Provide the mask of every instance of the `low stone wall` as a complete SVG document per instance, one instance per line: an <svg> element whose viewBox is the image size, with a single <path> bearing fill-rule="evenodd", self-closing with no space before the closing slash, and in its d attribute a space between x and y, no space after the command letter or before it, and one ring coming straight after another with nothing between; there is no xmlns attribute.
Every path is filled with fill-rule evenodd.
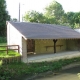
<svg viewBox="0 0 80 80"><path fill-rule="evenodd" d="M0 57L0 61L2 61L2 64L7 64L17 62L21 62L21 56L16 56L18 57Z"/></svg>

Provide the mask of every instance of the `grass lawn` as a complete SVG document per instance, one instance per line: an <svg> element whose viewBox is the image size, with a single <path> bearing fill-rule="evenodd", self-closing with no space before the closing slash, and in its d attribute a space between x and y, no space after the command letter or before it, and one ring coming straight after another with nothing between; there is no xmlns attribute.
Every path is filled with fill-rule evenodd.
<svg viewBox="0 0 80 80"><path fill-rule="evenodd" d="M8 55L6 51L0 51L0 57L11 57L16 56L20 56L20 54L12 50L9 50L8 53ZM6 43L0 43L0 46L8 45ZM6 47L0 47L0 50L6 50Z"/></svg>
<svg viewBox="0 0 80 80"><path fill-rule="evenodd" d="M67 59L63 59L56 61L46 62L32 63L27 63L29 64L23 63L18 63L6 64L2 65L1 63L0 70L0 80L36 80L34 79L28 79L26 78L31 78L33 76L37 76L38 74L42 74L41 77L43 74L43 78L45 76L44 72L45 73L49 74L46 72L51 72L51 75L53 73L57 73L62 70L62 67L68 65L72 63L80 62L80 57L76 57L76 58Z"/></svg>

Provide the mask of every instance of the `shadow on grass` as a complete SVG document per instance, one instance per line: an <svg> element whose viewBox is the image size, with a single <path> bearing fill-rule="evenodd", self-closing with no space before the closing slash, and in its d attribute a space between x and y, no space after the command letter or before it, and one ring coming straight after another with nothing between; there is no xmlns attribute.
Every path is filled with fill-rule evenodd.
<svg viewBox="0 0 80 80"><path fill-rule="evenodd" d="M11 57L20 56L20 54L15 51L12 50L8 50L8 55L6 51L0 51L0 57Z"/></svg>

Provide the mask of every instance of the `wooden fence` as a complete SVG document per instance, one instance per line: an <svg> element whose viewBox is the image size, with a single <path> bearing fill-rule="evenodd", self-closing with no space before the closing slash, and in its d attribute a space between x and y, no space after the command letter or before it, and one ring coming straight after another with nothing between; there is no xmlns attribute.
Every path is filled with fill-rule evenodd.
<svg viewBox="0 0 80 80"><path fill-rule="evenodd" d="M6 47L6 49L4 50L0 50L1 51L6 51L7 55L8 54L8 50L14 50L18 50L18 54L19 52L19 45L8 45L6 46L0 46L1 47ZM18 49L14 48L16 49L13 49L9 47L14 47L17 46L17 48Z"/></svg>

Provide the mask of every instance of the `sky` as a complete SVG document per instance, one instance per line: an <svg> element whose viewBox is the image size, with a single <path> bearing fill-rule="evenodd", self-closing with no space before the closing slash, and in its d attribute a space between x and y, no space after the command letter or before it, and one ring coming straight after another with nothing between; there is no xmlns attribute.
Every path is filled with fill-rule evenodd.
<svg viewBox="0 0 80 80"><path fill-rule="evenodd" d="M45 7L49 5L53 0L6 0L7 10L9 13L10 16L11 14L11 18L17 18L18 20L19 14L19 2L20 4L21 17L25 14L25 12L33 10L40 12L44 12ZM73 11L74 12L79 12L80 10L80 0L55 0L58 2L62 5L65 12ZM21 18L21 19L22 19L23 18Z"/></svg>

